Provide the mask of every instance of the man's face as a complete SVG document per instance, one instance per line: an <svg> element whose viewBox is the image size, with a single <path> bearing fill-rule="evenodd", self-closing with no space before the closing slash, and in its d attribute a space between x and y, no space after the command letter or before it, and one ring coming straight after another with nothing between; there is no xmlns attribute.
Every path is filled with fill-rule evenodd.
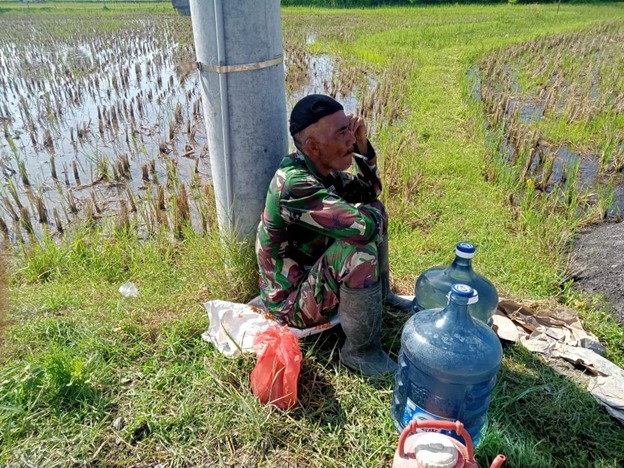
<svg viewBox="0 0 624 468"><path fill-rule="evenodd" d="M342 171L349 169L353 162L353 147L356 141L354 134L349 128L349 118L345 115L344 111L339 111L322 118L315 125L310 134L316 141L317 144L312 159L320 173L327 176L331 170Z"/></svg>

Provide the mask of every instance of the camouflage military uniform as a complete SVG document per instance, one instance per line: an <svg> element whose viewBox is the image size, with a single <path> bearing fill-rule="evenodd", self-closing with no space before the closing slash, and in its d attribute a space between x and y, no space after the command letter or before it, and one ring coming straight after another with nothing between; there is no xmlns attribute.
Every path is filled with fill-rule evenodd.
<svg viewBox="0 0 624 468"><path fill-rule="evenodd" d="M303 328L326 322L336 313L340 283L352 288L366 288L378 281L377 245L385 234L388 218L384 206L377 198L382 190L377 165L355 158L359 173L334 172L326 177L322 176L308 158L300 152L294 152L283 159L270 185L256 240L256 250L260 272L261 295L265 305L278 321L295 327ZM374 159L374 151L369 142L367 153Z"/></svg>

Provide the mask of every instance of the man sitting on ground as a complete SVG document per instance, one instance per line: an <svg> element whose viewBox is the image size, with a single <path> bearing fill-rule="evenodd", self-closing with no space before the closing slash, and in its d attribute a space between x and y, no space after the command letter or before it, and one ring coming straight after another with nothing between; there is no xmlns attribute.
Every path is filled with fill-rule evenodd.
<svg viewBox="0 0 624 468"><path fill-rule="evenodd" d="M344 113L343 106L329 96L309 95L295 104L290 117L290 129L297 151L285 157L272 180L258 229L256 248L260 273L261 296L266 307L279 322L292 327L305 328L328 322L337 312L347 340L339 353L342 363L369 376L375 376L394 371L397 366L381 348L381 323L383 304L406 310L411 309L411 302L390 292L388 259L387 216L384 206L377 196L382 192L375 152L367 138L367 130L363 118ZM354 157L358 168L357 176L346 172L353 165Z"/></svg>

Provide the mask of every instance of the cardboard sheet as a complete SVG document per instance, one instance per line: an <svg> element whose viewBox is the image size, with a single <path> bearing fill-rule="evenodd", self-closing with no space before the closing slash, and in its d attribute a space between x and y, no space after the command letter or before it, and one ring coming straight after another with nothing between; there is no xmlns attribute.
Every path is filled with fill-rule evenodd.
<svg viewBox="0 0 624 468"><path fill-rule="evenodd" d="M590 375L587 389L606 410L612 416L617 419L624 425L624 370L605 358L605 348L594 335L584 330L577 315L565 307L559 306L552 310L536 311L529 306L501 298L494 318L493 329L501 339L520 343L531 351L542 354L547 361L562 359L582 368Z"/></svg>

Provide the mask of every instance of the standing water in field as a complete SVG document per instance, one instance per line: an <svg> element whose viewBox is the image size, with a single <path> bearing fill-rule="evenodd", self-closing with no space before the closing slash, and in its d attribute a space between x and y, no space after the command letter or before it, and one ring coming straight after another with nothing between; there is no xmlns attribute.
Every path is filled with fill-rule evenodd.
<svg viewBox="0 0 624 468"><path fill-rule="evenodd" d="M448 295L453 284L461 283L470 286L478 292L478 301L470 300L468 307L470 315L491 326L492 317L498 304L498 295L496 289L489 280L475 272L472 267L472 260L476 250L475 246L469 243L461 242L456 245L455 258L451 265L434 267L427 270L418 278L415 287L415 296L413 307L415 312L427 309L442 308L448 303Z"/></svg>
<svg viewBox="0 0 624 468"><path fill-rule="evenodd" d="M451 289L449 304L443 309L426 310L412 316L407 322L403 330L401 340L401 350L398 357L399 369L396 373L391 412L396 427L400 432L411 420L458 420L462 422L476 446L480 439L490 401L490 396L496 382L496 376L502 361L502 348L497 336L486 324L472 318L468 311L468 301L475 295L472 287L456 283ZM447 434L456 437L454 433Z"/></svg>
<svg viewBox="0 0 624 468"><path fill-rule="evenodd" d="M211 228L214 205L212 173L197 76L189 76L184 65L195 61L190 18L176 15L142 15L98 16L96 21L89 15L77 15L69 22L61 14L0 17L0 243L15 243L46 232L60 237L68 225L85 221L91 226L110 218L121 226L135 227L141 237L147 237L161 226L179 233L186 224L199 231ZM374 129L375 116L387 107L387 99L379 98L385 89L360 68L345 64L328 55L313 56L306 47L314 38L287 36L285 50L287 98L290 102L305 93L324 93L337 97L349 112L367 112Z"/></svg>

